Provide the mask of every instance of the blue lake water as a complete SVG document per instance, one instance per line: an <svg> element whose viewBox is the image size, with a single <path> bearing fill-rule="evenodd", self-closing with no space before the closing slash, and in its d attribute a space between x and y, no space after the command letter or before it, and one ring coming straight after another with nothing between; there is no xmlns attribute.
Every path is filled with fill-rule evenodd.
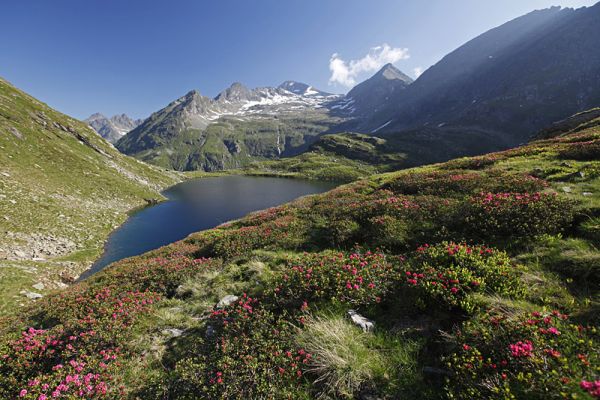
<svg viewBox="0 0 600 400"><path fill-rule="evenodd" d="M191 180L181 183L170 188L163 193L169 200L159 204L145 208L133 213L125 223L111 234L106 244L104 253L80 279L87 277L116 261L143 253L182 239L191 233L212 228L222 223L242 217L250 212L278 205L305 195L324 192L336 187L335 183L267 177L227 176Z"/></svg>

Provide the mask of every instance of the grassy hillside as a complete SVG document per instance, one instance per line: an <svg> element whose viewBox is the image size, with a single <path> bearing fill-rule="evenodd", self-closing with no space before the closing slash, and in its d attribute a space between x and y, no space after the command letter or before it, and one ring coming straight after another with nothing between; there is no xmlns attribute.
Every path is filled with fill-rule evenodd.
<svg viewBox="0 0 600 400"><path fill-rule="evenodd" d="M405 132L401 135L387 135L379 137L356 133L327 134L320 137L303 154L272 160L254 162L245 167L241 172L248 174L281 176L341 182L349 182L378 173L385 172L446 161L456 157L483 154L505 146L495 145L490 147L489 140L483 138L494 134L493 132L456 130L448 129L441 135L439 129L422 129L415 131Z"/></svg>
<svg viewBox="0 0 600 400"><path fill-rule="evenodd" d="M126 219L128 210L144 204L144 198L160 198L159 190L179 180L177 175L144 164L134 159L122 155L83 123L59 113L0 79L0 290L0 315L30 301L20 291L24 290L44 294L50 289L61 287L86 268L101 252L103 244L109 233Z"/></svg>
<svg viewBox="0 0 600 400"><path fill-rule="evenodd" d="M143 124L121 139L116 145L124 153L153 164L182 171L214 171L244 167L253 161L276 158L282 155L293 155L305 150L316 136L324 132L337 121L322 111L316 110L295 114L284 114L274 117L246 118L224 117L202 129L188 127L185 121L171 116L163 116L160 112L154 114Z"/></svg>
<svg viewBox="0 0 600 400"><path fill-rule="evenodd" d="M0 347L0 397L34 399L53 395L92 398L246 399L250 398L297 399L320 398L591 399L599 396L600 339L599 335L600 229L600 120L581 131L563 134L513 150L376 176L257 213L135 258L118 262L90 279L43 299L17 317L5 321ZM373 321L374 329L364 332L345 317L350 309ZM238 296L228 305L214 306L225 294Z"/></svg>

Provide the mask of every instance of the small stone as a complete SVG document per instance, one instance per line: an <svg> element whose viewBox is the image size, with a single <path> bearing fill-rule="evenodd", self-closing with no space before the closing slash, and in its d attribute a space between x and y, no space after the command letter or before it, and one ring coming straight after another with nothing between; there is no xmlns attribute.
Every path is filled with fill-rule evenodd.
<svg viewBox="0 0 600 400"><path fill-rule="evenodd" d="M10 174L6 172L3 172L0 174L6 177L10 177L11 175Z"/></svg>
<svg viewBox="0 0 600 400"><path fill-rule="evenodd" d="M350 309L347 313L347 314L353 323L358 326L365 332L369 332L373 330L375 325L374 321L370 320L363 316L359 314L354 310Z"/></svg>
<svg viewBox="0 0 600 400"><path fill-rule="evenodd" d="M588 197L588 196L592 196L594 194L590 192L583 192L582 195Z"/></svg>
<svg viewBox="0 0 600 400"><path fill-rule="evenodd" d="M216 307L217 309L221 309L226 307L237 301L240 297L233 295L226 295L217 303Z"/></svg>
<svg viewBox="0 0 600 400"><path fill-rule="evenodd" d="M24 291L22 294L29 299L34 300L39 299L43 297L43 295L35 292Z"/></svg>
<svg viewBox="0 0 600 400"><path fill-rule="evenodd" d="M175 328L170 328L162 330L162 334L173 337L178 337L182 336L183 332L183 330Z"/></svg>
<svg viewBox="0 0 600 400"><path fill-rule="evenodd" d="M563 192L568 193L572 193L572 191L571 187L565 186L566 187L562 187Z"/></svg>
<svg viewBox="0 0 600 400"><path fill-rule="evenodd" d="M23 253L25 252L19 250L15 250L14 253L15 256L21 258L25 258L27 257L26 253Z"/></svg>
<svg viewBox="0 0 600 400"><path fill-rule="evenodd" d="M39 282L40 283L37 283L31 286L35 289L38 290L43 290L45 289L45 285L43 283Z"/></svg>
<svg viewBox="0 0 600 400"><path fill-rule="evenodd" d="M211 337L215 334L215 330L213 326L212 325L208 325L206 329L206 335L205 333L206 338L210 338Z"/></svg>

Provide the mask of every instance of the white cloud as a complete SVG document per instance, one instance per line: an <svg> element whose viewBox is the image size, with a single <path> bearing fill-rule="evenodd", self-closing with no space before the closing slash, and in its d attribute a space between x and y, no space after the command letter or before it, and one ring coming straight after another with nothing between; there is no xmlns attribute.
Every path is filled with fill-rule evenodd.
<svg viewBox="0 0 600 400"><path fill-rule="evenodd" d="M329 68L331 72L331 76L329 80L329 84L340 84L344 86L350 87L355 85L357 76L362 73L369 72L373 72L379 69L388 63L394 63L400 60L410 58L408 48L394 48L386 44L371 48L367 55L359 59L347 61L343 60L339 54L335 53L330 57Z"/></svg>
<svg viewBox="0 0 600 400"><path fill-rule="evenodd" d="M413 74L415 78L418 78L424 72L424 68L422 67L417 67L413 69Z"/></svg>

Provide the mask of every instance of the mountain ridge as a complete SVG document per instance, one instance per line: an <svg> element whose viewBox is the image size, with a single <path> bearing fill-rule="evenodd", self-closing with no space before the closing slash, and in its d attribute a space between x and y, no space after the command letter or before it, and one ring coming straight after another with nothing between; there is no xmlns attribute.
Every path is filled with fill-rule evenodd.
<svg viewBox="0 0 600 400"><path fill-rule="evenodd" d="M135 120L123 113L115 115L109 118L100 113L94 113L83 121L95 130L98 134L111 143L114 143L133 129L141 124L143 120L139 119Z"/></svg>

